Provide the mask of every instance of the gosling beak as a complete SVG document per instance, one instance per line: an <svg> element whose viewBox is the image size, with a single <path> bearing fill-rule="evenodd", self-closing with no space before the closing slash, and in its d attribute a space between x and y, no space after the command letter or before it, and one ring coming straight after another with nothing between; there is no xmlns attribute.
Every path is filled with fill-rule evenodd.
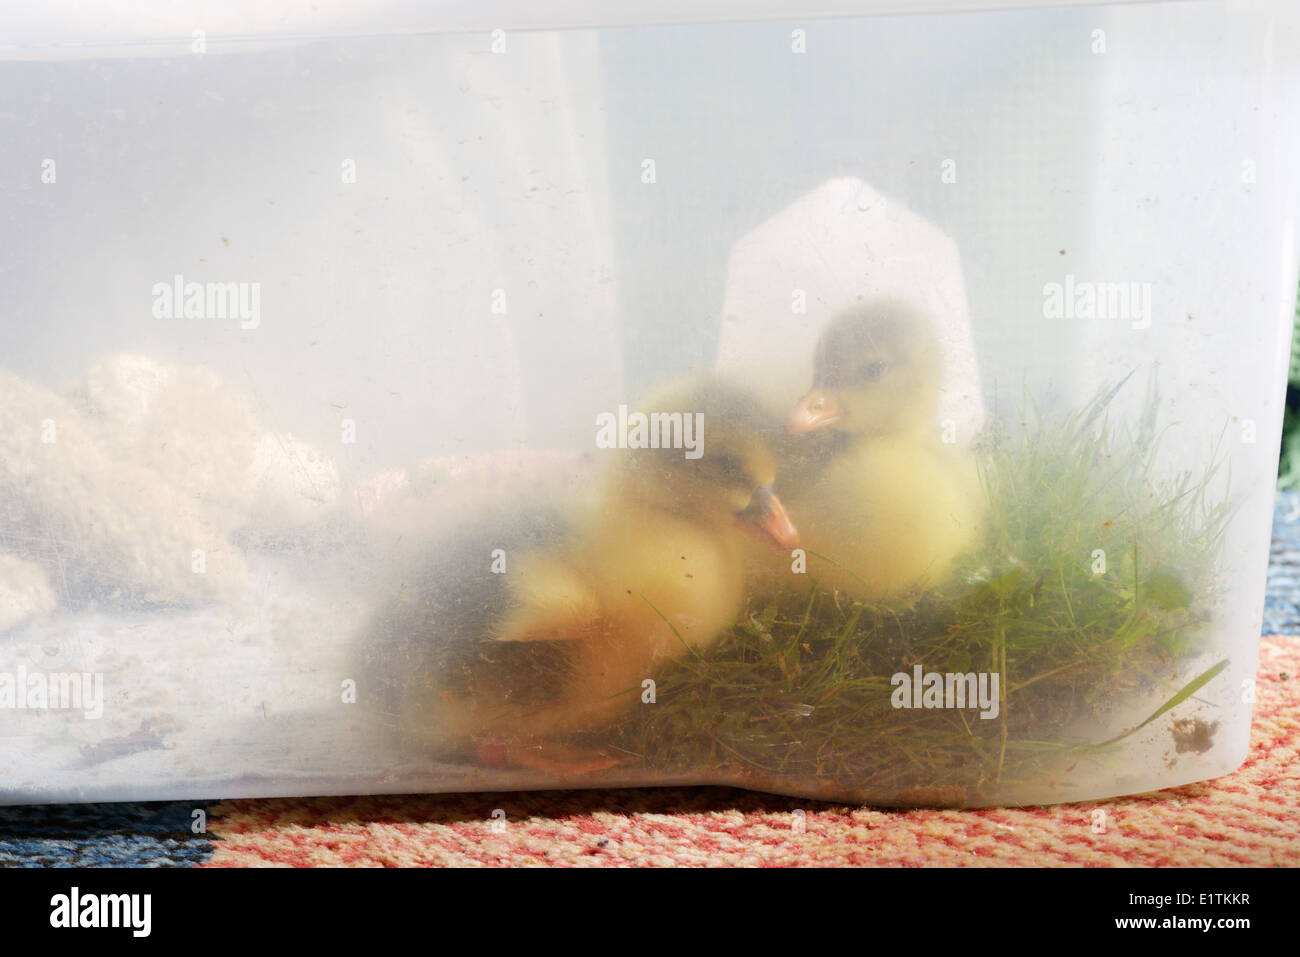
<svg viewBox="0 0 1300 957"><path fill-rule="evenodd" d="M786 431L792 435L798 435L832 426L843 418L843 408L838 392L814 387L799 402L786 420Z"/></svg>
<svg viewBox="0 0 1300 957"><path fill-rule="evenodd" d="M738 514L738 519L744 527L762 541L787 549L798 547L798 531L790 519L782 503L769 486L762 486L755 491L748 506Z"/></svg>

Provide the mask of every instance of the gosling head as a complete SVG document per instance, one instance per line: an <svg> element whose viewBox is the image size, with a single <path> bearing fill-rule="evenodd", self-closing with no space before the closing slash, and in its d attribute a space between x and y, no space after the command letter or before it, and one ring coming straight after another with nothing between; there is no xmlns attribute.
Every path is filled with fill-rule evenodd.
<svg viewBox="0 0 1300 957"><path fill-rule="evenodd" d="M814 351L814 385L787 417L786 428L790 434L802 434L821 429L830 429L862 436L876 436L932 429L939 391L939 352L930 321L910 305L890 300L878 300L853 306L831 318Z"/></svg>
<svg viewBox="0 0 1300 957"><path fill-rule="evenodd" d="M738 526L774 547L789 549L798 545L798 532L773 488L776 472L776 461L764 437L767 427L757 403L742 392L711 380L661 394L642 404L638 410L648 417L659 412L661 428L675 429L674 413L680 413L683 424L690 417L693 447L688 450L675 443L660 441L661 448L641 448L626 452L620 470L624 487L640 503L698 522L716 526Z"/></svg>

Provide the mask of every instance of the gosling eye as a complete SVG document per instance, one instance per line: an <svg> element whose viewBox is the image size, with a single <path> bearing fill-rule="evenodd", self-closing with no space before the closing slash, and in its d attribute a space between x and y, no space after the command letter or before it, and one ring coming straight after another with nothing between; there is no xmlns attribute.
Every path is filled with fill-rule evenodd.
<svg viewBox="0 0 1300 957"><path fill-rule="evenodd" d="M886 363L879 361L874 361L859 368L857 376L861 381L868 381L877 379L883 375L886 369Z"/></svg>

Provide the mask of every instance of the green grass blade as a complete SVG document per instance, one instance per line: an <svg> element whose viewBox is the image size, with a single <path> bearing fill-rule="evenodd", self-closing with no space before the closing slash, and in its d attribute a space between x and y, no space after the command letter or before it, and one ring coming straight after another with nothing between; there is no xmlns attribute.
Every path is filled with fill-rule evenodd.
<svg viewBox="0 0 1300 957"><path fill-rule="evenodd" d="M1122 740L1148 725L1184 701L1223 671L1229 665L1229 659L1224 659L1191 681L1145 720L1134 728L1104 742L1097 747L1106 746Z"/></svg>

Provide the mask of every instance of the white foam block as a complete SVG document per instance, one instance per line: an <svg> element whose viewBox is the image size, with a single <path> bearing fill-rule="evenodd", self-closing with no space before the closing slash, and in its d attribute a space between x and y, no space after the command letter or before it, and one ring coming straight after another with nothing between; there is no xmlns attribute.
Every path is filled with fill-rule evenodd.
<svg viewBox="0 0 1300 957"><path fill-rule="evenodd" d="M969 442L983 424L985 412L957 243L939 228L855 178L832 179L784 209L739 240L730 256L717 368L737 375L760 369L766 395L774 405L792 404L811 385L813 349L824 325L834 313L860 299L887 297L912 303L935 321L944 356L943 386L939 409L939 422L953 422L959 442ZM796 312L796 299L801 292L806 312Z"/></svg>

